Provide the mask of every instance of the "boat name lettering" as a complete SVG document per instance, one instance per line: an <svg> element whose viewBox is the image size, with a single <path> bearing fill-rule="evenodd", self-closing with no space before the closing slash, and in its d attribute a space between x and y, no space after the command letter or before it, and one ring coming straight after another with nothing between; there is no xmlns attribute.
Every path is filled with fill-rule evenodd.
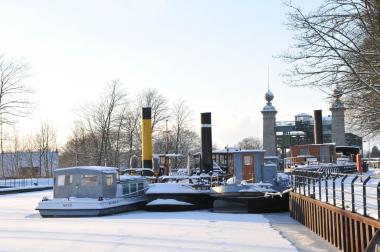
<svg viewBox="0 0 380 252"><path fill-rule="evenodd" d="M111 205L119 203L118 202L118 200L111 200L113 201L104 202L100 205Z"/></svg>
<svg viewBox="0 0 380 252"><path fill-rule="evenodd" d="M63 207L71 207L72 205L72 203L63 203Z"/></svg>

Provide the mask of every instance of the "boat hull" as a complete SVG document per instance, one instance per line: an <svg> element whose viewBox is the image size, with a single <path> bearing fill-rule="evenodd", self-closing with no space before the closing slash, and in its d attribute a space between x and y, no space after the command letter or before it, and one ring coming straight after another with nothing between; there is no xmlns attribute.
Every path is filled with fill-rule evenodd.
<svg viewBox="0 0 380 252"><path fill-rule="evenodd" d="M183 211L190 210L209 209L213 207L213 203L214 199L209 195L209 192L202 193L163 193L147 194L148 200L150 202L160 199L172 199L180 202L184 202L189 203L188 205L178 204L179 205L173 204L151 205L148 204L145 208L149 211Z"/></svg>
<svg viewBox="0 0 380 252"><path fill-rule="evenodd" d="M281 195L277 195L266 197L264 193L260 192L227 192L223 193L211 193L211 196L215 198L214 207L214 211L227 211L228 213L229 209L235 212L237 207L241 211L245 211L251 213L262 213L281 212L285 212L289 211L289 194L288 192Z"/></svg>
<svg viewBox="0 0 380 252"><path fill-rule="evenodd" d="M147 197L134 197L136 198L120 199L107 199L102 201L92 200L87 200L83 203L80 199L70 200L52 200L44 201L40 202L36 209L40 212L41 217L76 217L101 216L114 214L129 211L143 209L147 201Z"/></svg>

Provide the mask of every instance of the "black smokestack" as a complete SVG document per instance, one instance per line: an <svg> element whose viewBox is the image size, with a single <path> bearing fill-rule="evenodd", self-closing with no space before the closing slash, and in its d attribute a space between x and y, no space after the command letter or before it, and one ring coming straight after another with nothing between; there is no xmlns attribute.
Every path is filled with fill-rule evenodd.
<svg viewBox="0 0 380 252"><path fill-rule="evenodd" d="M322 144L323 142L323 135L322 118L322 110L314 110L314 143L317 144Z"/></svg>
<svg viewBox="0 0 380 252"><path fill-rule="evenodd" d="M201 170L203 170L208 173L209 172L213 170L212 151L212 141L211 120L211 113L207 112L209 113L201 113Z"/></svg>

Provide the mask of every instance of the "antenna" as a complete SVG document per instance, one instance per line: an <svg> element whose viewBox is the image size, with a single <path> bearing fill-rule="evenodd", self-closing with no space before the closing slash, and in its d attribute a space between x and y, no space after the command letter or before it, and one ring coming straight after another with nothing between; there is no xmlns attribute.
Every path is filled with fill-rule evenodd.
<svg viewBox="0 0 380 252"><path fill-rule="evenodd" d="M269 87L269 65L268 63L267 70L267 80L268 84L267 82L268 90L269 91L270 90Z"/></svg>

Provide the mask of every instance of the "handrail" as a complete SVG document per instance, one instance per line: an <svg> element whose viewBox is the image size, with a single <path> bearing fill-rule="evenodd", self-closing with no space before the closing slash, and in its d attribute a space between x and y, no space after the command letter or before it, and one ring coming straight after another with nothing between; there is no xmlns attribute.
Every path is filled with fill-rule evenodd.
<svg viewBox="0 0 380 252"><path fill-rule="evenodd" d="M348 209L352 212L368 217L374 218L380 220L380 179L372 176L357 174L338 173L318 171L302 170L298 170L291 173L291 183L294 192L298 193L341 208L346 211Z"/></svg>

